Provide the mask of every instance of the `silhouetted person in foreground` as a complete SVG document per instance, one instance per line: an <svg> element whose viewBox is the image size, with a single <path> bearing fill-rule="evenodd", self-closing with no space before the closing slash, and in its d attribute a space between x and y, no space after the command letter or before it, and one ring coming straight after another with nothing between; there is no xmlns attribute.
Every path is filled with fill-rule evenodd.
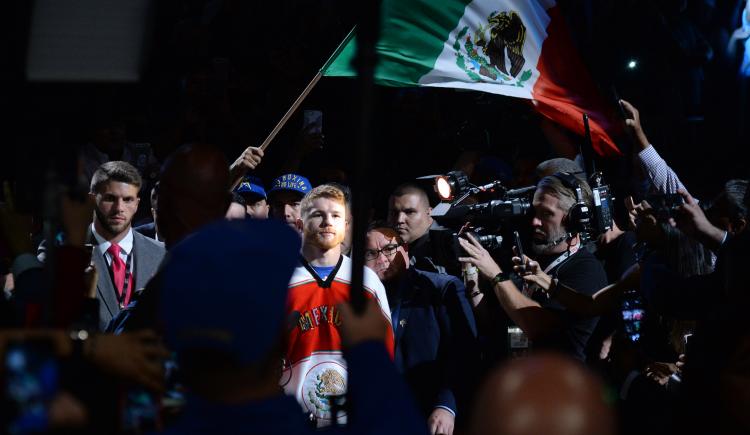
<svg viewBox="0 0 750 435"><path fill-rule="evenodd" d="M231 201L228 164L223 154L216 148L202 144L190 144L180 148L167 159L161 172L157 222L157 227L168 251L181 240L201 227L216 220L223 219ZM157 308L161 274L157 273L145 288L137 292L132 303L109 323L107 331L116 333L157 327ZM216 246L217 252L223 248Z"/></svg>
<svg viewBox="0 0 750 435"><path fill-rule="evenodd" d="M556 354L538 354L531 357L513 360L499 369L487 378L479 396L469 431L469 435L606 435L615 433L615 419L613 411L604 401L604 392L602 383L575 360Z"/></svg>
<svg viewBox="0 0 750 435"><path fill-rule="evenodd" d="M218 222L202 229L173 249L162 273L160 316L165 326L165 337L169 346L177 352L178 362L189 394L184 412L170 433L181 434L239 434L270 435L327 433L344 434L427 434L426 426L390 359L384 343L391 333L387 320L376 303L371 300L362 315L355 315L347 303L339 305L340 321L337 325L342 337L350 389L347 393L347 408L339 410L345 415L346 426L317 431L295 398L284 393L279 383L288 325L285 309L288 283L297 264L301 241L293 229L275 220L240 220ZM329 365L316 381L317 405L328 407L333 400L326 393L337 379ZM234 273L241 267L256 278L249 280L242 274Z"/></svg>

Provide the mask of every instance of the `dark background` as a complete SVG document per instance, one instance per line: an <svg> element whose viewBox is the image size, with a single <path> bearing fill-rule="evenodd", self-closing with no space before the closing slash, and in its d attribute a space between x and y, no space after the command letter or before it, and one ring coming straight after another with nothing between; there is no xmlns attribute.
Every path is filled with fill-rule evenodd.
<svg viewBox="0 0 750 435"><path fill-rule="evenodd" d="M160 161L183 142L209 142L222 148L231 162L248 145L258 145L355 23L350 0L299 0L251 1L165 0L154 2L142 78L136 84L32 83L25 80L25 63L33 2L16 0L3 3L1 90L4 119L0 155L0 178L17 182L19 200L37 212L46 175L52 167L64 182L70 177L77 149L88 141L93 126L117 120L125 123L128 141L151 143ZM750 176L744 155L748 142L747 121L747 79L737 75L743 49L730 56L726 49L729 36L739 26L744 0L560 0L572 34L602 94L612 101L612 88L640 109L647 135L695 196L710 197L728 178ZM539 128L539 118L524 102L506 97L454 90L378 87L372 167L375 207L382 212L388 191L395 185L412 177L449 171L462 151L474 150L507 163L517 183L534 163L555 155L552 145ZM302 123L302 109L323 110L324 149L309 156L299 171L317 182L351 179L350 151L355 144L357 119L354 80L324 77L270 148L258 173L269 183L291 152ZM616 161L603 162L608 180L626 194L630 160L628 156ZM617 145L627 153L631 146L620 138ZM631 58L639 62L635 70L625 67ZM576 144L582 139L568 135Z"/></svg>

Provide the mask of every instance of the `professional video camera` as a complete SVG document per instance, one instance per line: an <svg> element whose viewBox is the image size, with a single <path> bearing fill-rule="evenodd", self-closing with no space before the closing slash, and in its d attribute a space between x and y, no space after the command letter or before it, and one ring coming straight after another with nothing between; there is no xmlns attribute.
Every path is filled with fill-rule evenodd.
<svg viewBox="0 0 750 435"><path fill-rule="evenodd" d="M489 251L499 249L502 243L506 227L515 227L515 221L528 215L531 205L528 197L535 190L535 186L518 189L506 189L498 180L483 186L476 186L469 183L468 178L463 172L454 171L445 175L425 177L434 179L435 189L443 202L434 207L431 215L436 223L430 230L430 239L433 244L433 257L437 263L450 268L458 265L457 258L466 255L458 241L459 236L471 234ZM482 194L494 199L479 203L464 204L465 200Z"/></svg>
<svg viewBox="0 0 750 435"><path fill-rule="evenodd" d="M609 186L605 185L593 186L592 191L594 195L594 203L595 229L597 235L601 234L613 228L613 217L614 197L611 197L609 190Z"/></svg>
<svg viewBox="0 0 750 435"><path fill-rule="evenodd" d="M588 183L592 190L593 202L593 213L588 216L589 221L584 230L580 234L583 243L613 228L613 215L614 199L612 196L608 185L604 184L603 178L603 173L596 170L596 163L593 154L593 149L591 132L588 115L585 112L582 116L583 120L585 142L586 146L581 148L581 154L583 158L586 172L590 175Z"/></svg>
<svg viewBox="0 0 750 435"><path fill-rule="evenodd" d="M592 192L593 210L590 212L589 205L584 202L580 192L580 186L568 186L575 190L577 195L577 211L574 216L570 216L569 219L574 221L569 225L575 228L583 243L596 238L608 230L612 229L613 223L613 203L614 199L610 193L609 186L603 183L603 176L601 172L595 172L590 178L589 184Z"/></svg>
<svg viewBox="0 0 750 435"><path fill-rule="evenodd" d="M520 220L531 213L530 197L536 189L536 185L517 189L506 189L498 180L483 186L475 186L469 183L467 176L458 170L445 175L434 176L435 189L443 202L434 207L431 215L438 225L430 230L430 238L433 242L434 257L438 264L455 265L458 257L465 255L457 240L462 234L471 233L489 252L502 246L503 235L519 227ZM597 237L613 227L613 200L611 196L609 186L603 183L603 173L594 172L589 181L592 193L592 204L588 204L584 201L578 181L565 183L576 192L577 202L574 215L568 218L575 221L570 224L584 243ZM463 205L464 201L479 194L496 198L485 202ZM572 174L567 174L566 179L570 178L577 179Z"/></svg>

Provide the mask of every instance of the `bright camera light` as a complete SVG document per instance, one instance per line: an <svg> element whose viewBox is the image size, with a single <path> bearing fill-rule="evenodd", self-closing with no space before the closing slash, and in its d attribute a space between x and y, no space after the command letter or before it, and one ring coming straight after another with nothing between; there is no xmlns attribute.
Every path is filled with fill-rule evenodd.
<svg viewBox="0 0 750 435"><path fill-rule="evenodd" d="M448 200L452 199L452 190L449 182L446 177L441 176L436 179L436 186L438 194L442 200Z"/></svg>

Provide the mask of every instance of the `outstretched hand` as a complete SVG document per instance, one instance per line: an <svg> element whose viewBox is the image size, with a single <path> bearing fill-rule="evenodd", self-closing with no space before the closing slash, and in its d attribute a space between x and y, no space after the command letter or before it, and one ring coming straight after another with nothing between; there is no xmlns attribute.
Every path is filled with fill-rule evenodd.
<svg viewBox="0 0 750 435"><path fill-rule="evenodd" d="M644 372L647 378L664 387L668 383L669 379L672 375L680 372L679 368L674 363L658 362L653 362L644 367Z"/></svg>
<svg viewBox="0 0 750 435"><path fill-rule="evenodd" d="M454 430L455 418L453 414L445 409L441 408L435 408L430 415L428 419L428 425L430 429L430 434L435 435L452 435Z"/></svg>
<svg viewBox="0 0 750 435"><path fill-rule="evenodd" d="M712 248L716 248L720 246L725 235L723 231L711 224L699 204L688 192L683 189L678 189L678 193L683 197L684 203L677 208L678 216L676 220L677 227L686 234L698 240Z"/></svg>
<svg viewBox="0 0 750 435"><path fill-rule="evenodd" d="M619 101L623 108L627 117L625 121L625 129L633 138L642 151L651 145L650 144L641 125L640 114L638 110L630 103L622 99Z"/></svg>
<svg viewBox="0 0 750 435"><path fill-rule="evenodd" d="M630 195L625 200L625 204L628 211L631 226L639 241L649 243L658 243L662 238L664 234L663 230L658 223L657 218L651 205L646 200L636 204Z"/></svg>

